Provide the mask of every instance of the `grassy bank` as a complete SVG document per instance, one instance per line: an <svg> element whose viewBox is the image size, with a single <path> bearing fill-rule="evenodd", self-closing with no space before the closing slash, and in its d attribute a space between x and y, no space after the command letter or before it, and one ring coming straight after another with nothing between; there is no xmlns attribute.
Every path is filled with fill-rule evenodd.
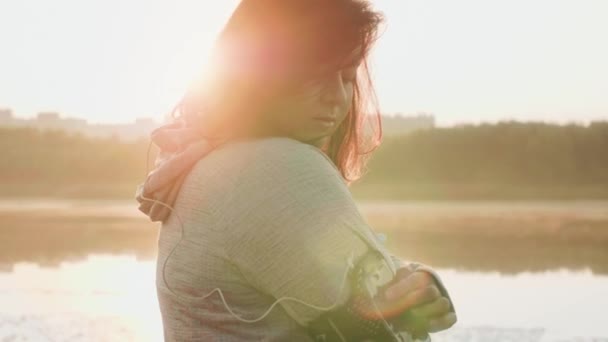
<svg viewBox="0 0 608 342"><path fill-rule="evenodd" d="M480 184L454 183L414 183L364 182L352 185L351 190L355 198L365 200L560 200L593 199L601 200L608 199L608 185L556 185L552 186L522 185Z"/></svg>
<svg viewBox="0 0 608 342"><path fill-rule="evenodd" d="M117 183L111 183L105 184L101 183L93 184L73 183L71 184L67 183L63 184L59 183L52 184L46 183L26 183L22 184L16 183L0 183L0 198L41 198L76 199L80 198L87 199L127 199L134 198L135 191L138 183L130 183L121 182Z"/></svg>

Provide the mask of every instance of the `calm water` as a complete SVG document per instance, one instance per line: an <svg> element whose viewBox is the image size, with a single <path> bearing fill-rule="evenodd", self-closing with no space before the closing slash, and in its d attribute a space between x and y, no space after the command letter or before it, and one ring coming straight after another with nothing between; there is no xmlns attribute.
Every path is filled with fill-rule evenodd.
<svg viewBox="0 0 608 342"><path fill-rule="evenodd" d="M608 341L608 243L608 202L518 203L410 203L364 203L361 208L376 229L388 233L390 249L407 258L428 263L437 269L450 292L459 315L459 323L448 332L434 334L434 341ZM0 203L0 341L161 341L162 330L154 286L154 266L157 226L141 219L131 202L85 201L5 201ZM477 229L488 226L483 234Z"/></svg>

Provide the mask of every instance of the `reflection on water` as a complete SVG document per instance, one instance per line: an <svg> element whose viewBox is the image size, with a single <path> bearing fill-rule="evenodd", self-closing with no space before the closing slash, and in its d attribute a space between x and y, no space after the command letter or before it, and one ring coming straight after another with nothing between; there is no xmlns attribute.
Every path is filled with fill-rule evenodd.
<svg viewBox="0 0 608 342"><path fill-rule="evenodd" d="M127 255L120 256L94 255L82 261L74 262L63 262L52 268L41 267L31 263L17 263L11 273L0 273L0 341L9 341L8 336L18 336L31 341L162 341L162 328L154 284L154 266L152 261L139 261Z"/></svg>
<svg viewBox="0 0 608 342"><path fill-rule="evenodd" d="M154 261L142 261L130 256L93 255L82 261L61 263L58 267L48 268L29 263L17 263L11 273L0 273L0 342L12 334L16 336L40 336L41 331L53 340L72 341L161 341L162 329L154 285ZM466 272L449 269L438 269L452 297L459 314L459 323L452 331L435 334L434 341L592 341L591 337L608 336L608 327L605 323L604 309L608 306L608 276L597 276L588 271L577 272L565 271L534 273L505 276L495 272ZM573 339L578 336L588 339Z"/></svg>
<svg viewBox="0 0 608 342"><path fill-rule="evenodd" d="M64 261L75 261L84 259L90 254L133 254L139 259L151 260L155 255L156 243L158 232L156 228L140 220L129 219L105 218L95 218L93 222L83 218L63 218L57 219L47 216L38 216L17 219L21 222L15 225L10 224L0 228L1 245L0 252L0 263L4 270L10 270L13 264L19 262L32 262L45 266L57 266Z"/></svg>
<svg viewBox="0 0 608 342"><path fill-rule="evenodd" d="M388 234L388 248L407 259L420 261L438 267L480 271L497 271L511 274L519 272L553 270L564 268L575 270L588 269L597 274L608 274L608 202L527 203L492 203L440 203L413 203L363 203L361 207L371 226ZM150 260L154 257L159 226L146 221L131 202L91 201L52 201L45 207L43 201L19 202L0 201L0 219L2 223L0 230L0 270L9 271L15 262L32 262L52 267L66 260L81 260L92 254L131 254L142 260Z"/></svg>
<svg viewBox="0 0 608 342"><path fill-rule="evenodd" d="M599 337L595 341L608 341L608 326L603 309L608 306L608 204L604 202L579 203L451 203L410 203L393 204L364 203L360 206L371 225L389 236L389 248L402 257L427 263L438 269L450 291L459 314L459 324L448 332L435 334L434 341L591 341L591 336ZM131 202L85 201L25 202L0 201L0 341L22 340L101 341L161 341L162 331L154 284L154 270L158 225L146 221Z"/></svg>

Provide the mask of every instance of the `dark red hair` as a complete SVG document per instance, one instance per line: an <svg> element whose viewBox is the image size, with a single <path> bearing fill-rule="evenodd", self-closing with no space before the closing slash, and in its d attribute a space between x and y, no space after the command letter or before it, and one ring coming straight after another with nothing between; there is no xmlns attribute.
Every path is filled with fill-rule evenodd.
<svg viewBox="0 0 608 342"><path fill-rule="evenodd" d="M337 166L346 182L350 184L362 176L367 159L380 143L382 138L381 117L370 76L368 60L369 52L378 35L378 27L382 20L381 14L372 10L368 2L363 0L242 0L235 10L217 39L212 58L212 69L204 82L191 88L175 109L173 115L187 116L194 115L206 117L204 131L210 140L219 139L239 125L247 125L274 99L288 92L292 87L321 72L333 72L349 64L360 63L351 106L347 116L322 149ZM330 70L320 70L319 65L331 65Z"/></svg>

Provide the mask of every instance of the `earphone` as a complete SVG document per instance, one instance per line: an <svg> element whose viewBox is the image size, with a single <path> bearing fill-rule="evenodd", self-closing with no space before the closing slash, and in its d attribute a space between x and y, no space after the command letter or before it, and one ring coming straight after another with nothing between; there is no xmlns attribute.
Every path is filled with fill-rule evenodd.
<svg viewBox="0 0 608 342"><path fill-rule="evenodd" d="M226 301L221 288L215 288L206 294L201 296L181 295L177 293L170 287L166 278L165 271L166 266L170 258L184 238L184 225L181 218L174 208L167 204L154 199L145 197L142 192L140 199L158 204L168 209L175 215L180 227L180 237L177 243L173 247L165 259L162 266L161 273L163 284L171 294L180 299L195 300L204 300L215 292L217 292L226 310L236 319L242 322L249 323L255 323L265 318L279 302L290 300L320 311L329 311L335 308L338 304L339 299L346 286L346 282L348 278L348 274L355 268L354 260L355 256L353 251L346 259L346 266L338 294L335 301L330 306L320 306L306 302L298 298L286 296L276 299L264 313L256 318L245 318L235 314ZM381 254L377 246L372 246L368 238L361 232L354 229L352 230L377 253ZM152 142L149 144L146 165L146 175L148 174L148 170L150 149ZM372 299L375 309L380 313L380 311ZM381 319L388 324L384 318L380 315Z"/></svg>

